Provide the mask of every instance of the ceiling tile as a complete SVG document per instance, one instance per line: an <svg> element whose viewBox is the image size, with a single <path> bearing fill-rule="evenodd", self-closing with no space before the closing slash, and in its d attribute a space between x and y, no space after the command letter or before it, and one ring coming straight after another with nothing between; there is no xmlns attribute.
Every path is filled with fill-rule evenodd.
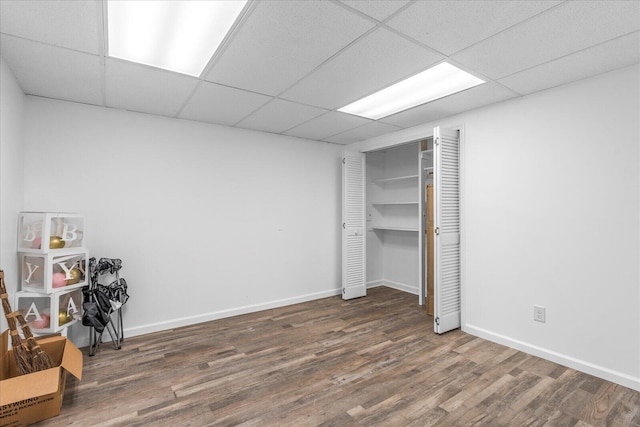
<svg viewBox="0 0 640 427"><path fill-rule="evenodd" d="M360 127L359 127L325 139L323 141L331 142L344 145L364 140L389 133L403 129L400 127L379 122L373 122Z"/></svg>
<svg viewBox="0 0 640 427"><path fill-rule="evenodd" d="M514 73L640 29L640 1L586 1L566 2L523 23L502 32L476 45L462 51L451 57L456 61L493 79L498 79Z"/></svg>
<svg viewBox="0 0 640 427"><path fill-rule="evenodd" d="M0 53L27 94L175 117L254 129L340 143L348 143L424 123L640 62L640 1L569 0L487 1L327 0L255 1L206 74L208 81L111 58L100 57L104 45L103 0L0 0ZM476 75L499 82L488 83L374 122L332 110L445 59L449 55L448 61Z"/></svg>
<svg viewBox="0 0 640 427"><path fill-rule="evenodd" d="M341 2L381 22L385 20L390 16L410 1L406 0L382 1L344 0L341 0Z"/></svg>
<svg viewBox="0 0 640 427"><path fill-rule="evenodd" d="M277 95L303 77L330 57L370 29L375 24L331 2L307 1L266 1L257 3L256 7L235 35L207 76L205 80L269 95Z"/></svg>
<svg viewBox="0 0 640 427"><path fill-rule="evenodd" d="M640 63L640 31L631 34L561 58L507 77L498 81L502 84L522 94L527 94L553 87L635 64Z"/></svg>
<svg viewBox="0 0 640 427"><path fill-rule="evenodd" d="M117 108L171 117L175 116L195 87L198 82L198 79L176 73L117 59L107 58L106 67L106 106Z"/></svg>
<svg viewBox="0 0 640 427"><path fill-rule="evenodd" d="M97 17L102 15L101 2L92 1L29 0L31 1L0 1L0 26L2 33L10 34L49 44L96 54L100 54L99 45L99 30L102 26Z"/></svg>
<svg viewBox="0 0 640 427"><path fill-rule="evenodd" d="M321 140L326 138L363 125L371 122L371 120L339 112L328 112L288 131L285 134L298 137L316 140Z"/></svg>
<svg viewBox="0 0 640 427"><path fill-rule="evenodd" d="M267 96L206 82L202 82L179 116L181 118L212 123L232 126L273 98Z"/></svg>
<svg viewBox="0 0 640 427"><path fill-rule="evenodd" d="M4 59L15 75L23 91L27 94L96 105L103 105L104 101L102 95L102 70L99 56L43 44L3 34L0 38L0 50Z"/></svg>
<svg viewBox="0 0 640 427"><path fill-rule="evenodd" d="M490 82L449 96L382 119L382 122L396 125L402 127L410 127L451 116L486 105L516 97L519 95L496 83Z"/></svg>
<svg viewBox="0 0 640 427"><path fill-rule="evenodd" d="M560 1L456 1L423 1L414 3L389 21L387 25L415 39L444 54L449 55L478 42L559 3ZM416 19L417 15L429 19Z"/></svg>
<svg viewBox="0 0 640 427"><path fill-rule="evenodd" d="M339 108L427 68L444 57L427 50L384 28L379 28L341 52L313 73L282 95L283 98L331 109Z"/></svg>
<svg viewBox="0 0 640 427"><path fill-rule="evenodd" d="M237 127L261 130L274 133L281 133L286 131L326 112L325 110L288 101L279 99L275 99L252 114L248 117L237 124Z"/></svg>

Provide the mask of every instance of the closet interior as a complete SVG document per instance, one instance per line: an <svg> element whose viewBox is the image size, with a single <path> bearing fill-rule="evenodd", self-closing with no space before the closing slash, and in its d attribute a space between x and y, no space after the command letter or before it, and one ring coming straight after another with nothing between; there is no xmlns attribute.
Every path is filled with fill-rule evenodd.
<svg viewBox="0 0 640 427"><path fill-rule="evenodd" d="M367 287L383 285L419 295L419 304L425 303L425 272L429 270L427 263L428 257L422 257L423 248L427 249L425 237L426 203L426 187L433 184L433 137L398 146L366 153L366 222L367 238L366 255L367 259L366 266Z"/></svg>

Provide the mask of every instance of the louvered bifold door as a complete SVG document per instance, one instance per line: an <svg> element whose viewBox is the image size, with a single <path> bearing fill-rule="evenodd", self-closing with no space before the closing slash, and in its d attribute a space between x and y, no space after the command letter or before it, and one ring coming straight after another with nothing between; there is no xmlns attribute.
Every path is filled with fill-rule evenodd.
<svg viewBox="0 0 640 427"><path fill-rule="evenodd" d="M366 296L366 252L365 211L365 154L357 152L345 151L343 156L342 175L343 194L342 207L342 296L344 300Z"/></svg>
<svg viewBox="0 0 640 427"><path fill-rule="evenodd" d="M436 333L442 333L461 327L461 263L460 240L460 208L459 161L460 155L459 132L437 128L434 131L434 173L435 195L435 242L434 246L435 258L435 279L434 290L435 296L434 319L434 329Z"/></svg>

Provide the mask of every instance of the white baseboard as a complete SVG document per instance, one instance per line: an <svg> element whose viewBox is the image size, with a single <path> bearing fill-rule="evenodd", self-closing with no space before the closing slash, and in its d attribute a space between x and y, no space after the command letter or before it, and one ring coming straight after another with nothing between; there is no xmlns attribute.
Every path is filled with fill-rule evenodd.
<svg viewBox="0 0 640 427"><path fill-rule="evenodd" d="M640 378L632 376L603 367L578 359L521 341L477 327L473 325L466 324L462 329L465 332L475 336L522 351L529 354L543 358L567 367L610 381L635 390L640 391Z"/></svg>
<svg viewBox="0 0 640 427"><path fill-rule="evenodd" d="M410 293L415 295L419 295L417 287L403 283L399 282L396 282L388 280L382 280L381 285L385 286L405 292Z"/></svg>
<svg viewBox="0 0 640 427"><path fill-rule="evenodd" d="M124 320L125 326L124 333L125 341L123 345L126 346L126 338L132 337L166 330L235 316L286 306L309 301L334 296L341 295L341 289L335 289L278 300L207 313L194 316L184 317L130 328L126 328L126 317ZM78 347L85 347L89 346L89 338L87 332L86 336L79 337L75 337L74 344ZM107 333L105 332L105 342L101 345L106 346L111 345Z"/></svg>
<svg viewBox="0 0 640 427"><path fill-rule="evenodd" d="M382 286L384 286L384 281L382 280L374 280L376 281L367 282L366 284L366 288L368 289L377 287Z"/></svg>

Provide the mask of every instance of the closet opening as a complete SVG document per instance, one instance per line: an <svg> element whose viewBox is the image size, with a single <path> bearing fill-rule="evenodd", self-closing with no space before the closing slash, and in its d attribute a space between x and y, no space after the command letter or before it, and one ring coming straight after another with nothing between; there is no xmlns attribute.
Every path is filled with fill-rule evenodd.
<svg viewBox="0 0 640 427"><path fill-rule="evenodd" d="M421 269L419 253L420 249L420 205L419 142L415 141L398 146L366 153L366 252L367 256L366 271L367 288L382 285L418 295L421 293L420 273Z"/></svg>
<svg viewBox="0 0 640 427"><path fill-rule="evenodd" d="M360 152L345 151L343 161L343 299L365 296L367 287L386 286L418 295L418 302L434 320L434 331L440 333L460 327L461 306L460 199L459 163L460 159L459 131L435 128L433 135L409 142Z"/></svg>

